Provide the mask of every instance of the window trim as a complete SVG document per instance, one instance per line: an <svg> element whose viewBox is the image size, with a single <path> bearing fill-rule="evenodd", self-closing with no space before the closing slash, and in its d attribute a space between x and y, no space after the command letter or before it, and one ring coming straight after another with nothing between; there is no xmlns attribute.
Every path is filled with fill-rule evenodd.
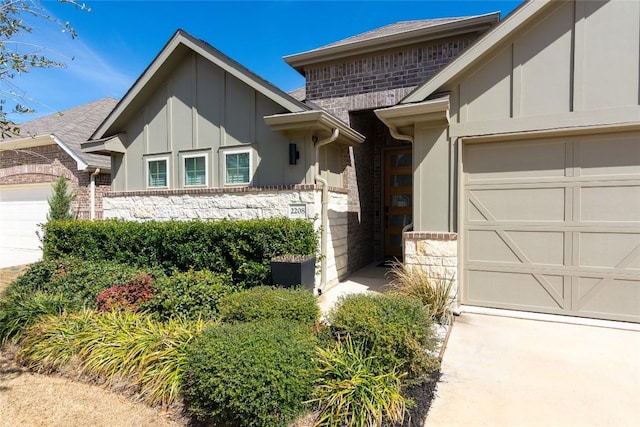
<svg viewBox="0 0 640 427"><path fill-rule="evenodd" d="M181 183L183 188L201 188L209 186L209 156L207 152L197 152L193 153L180 153ZM205 162L205 179L204 184L187 184L186 181L186 169L185 160L191 158L198 158L200 157L204 158Z"/></svg>
<svg viewBox="0 0 640 427"><path fill-rule="evenodd" d="M222 178L223 186L227 187L240 186L246 186L250 185L253 179L253 150L250 148L239 148L235 149L225 150L222 157ZM227 155L236 154L242 154L246 152L249 156L249 176L247 182L235 183L227 183L227 160Z"/></svg>
<svg viewBox="0 0 640 427"><path fill-rule="evenodd" d="M150 189L166 189L170 188L171 179L170 164L170 155L157 155L153 156L145 157L145 188ZM149 180L150 182L150 171L149 166L150 162L155 162L158 161L165 161L166 167L166 186L151 186Z"/></svg>

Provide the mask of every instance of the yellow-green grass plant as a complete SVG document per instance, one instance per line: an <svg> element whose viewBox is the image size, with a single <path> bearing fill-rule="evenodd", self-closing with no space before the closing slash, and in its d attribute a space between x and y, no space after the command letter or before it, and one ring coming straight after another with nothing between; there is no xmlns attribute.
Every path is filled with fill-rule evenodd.
<svg viewBox="0 0 640 427"><path fill-rule="evenodd" d="M452 293L454 282L453 278L434 278L429 276L426 270L418 266L408 266L398 262L394 262L388 274L391 278L390 289L392 292L408 296L419 300L429 312L432 318L436 321L442 324L448 324L451 320L453 315L452 304L455 297Z"/></svg>
<svg viewBox="0 0 640 427"><path fill-rule="evenodd" d="M22 348L18 357L31 368L41 371L56 370L75 359L84 373L101 378L110 383L123 379L132 382L147 403L169 405L179 397L185 370L187 346L210 323L199 320L172 319L162 323L153 321L148 315L124 311L117 311L101 314L91 310L57 316L50 316L30 328L21 342Z"/></svg>
<svg viewBox="0 0 640 427"><path fill-rule="evenodd" d="M402 394L402 382L406 374L394 369L385 372L379 363L375 363L375 356L368 354L364 347L353 342L349 335L326 349L318 348L318 364L319 376L314 389L314 397L310 402L318 405L320 414L315 423L315 427L337 427L341 426L360 427L376 427L388 422L398 424L402 422L407 411L415 403Z"/></svg>

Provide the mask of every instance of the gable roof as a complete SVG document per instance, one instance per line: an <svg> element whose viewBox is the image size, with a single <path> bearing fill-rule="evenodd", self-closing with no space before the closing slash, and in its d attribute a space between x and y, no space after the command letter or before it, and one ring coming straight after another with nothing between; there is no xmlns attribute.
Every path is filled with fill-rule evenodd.
<svg viewBox="0 0 640 427"><path fill-rule="evenodd" d="M538 14L553 2L553 0L528 0L513 11L496 26L479 39L464 52L428 80L418 87L398 103L403 104L419 102L424 100L448 82L458 76L487 54L497 45L515 32L533 17Z"/></svg>
<svg viewBox="0 0 640 427"><path fill-rule="evenodd" d="M174 63L185 55L189 51L195 52L281 106L289 112L297 112L306 111L311 108L297 100L205 42L192 36L179 28L143 73L136 81L118 104L91 136L91 139L99 139L119 131L116 126L119 120L127 111L131 107L135 107L136 103L140 102L139 97L144 98L150 83L157 78L161 78L169 72Z"/></svg>
<svg viewBox="0 0 640 427"><path fill-rule="evenodd" d="M85 142L117 104L117 100L112 98L104 98L99 100L78 106L73 108L19 124L20 135L1 141L0 145L16 147L43 145L54 143L58 145L78 163L78 170L98 167L104 169L110 169L110 156L86 153L81 150L81 144Z"/></svg>
<svg viewBox="0 0 640 427"><path fill-rule="evenodd" d="M285 56L284 60L304 76L304 66L360 54L368 53L400 46L422 42L437 38L442 38L475 31L484 31L499 20L499 12L481 15L397 22L326 45L306 52Z"/></svg>

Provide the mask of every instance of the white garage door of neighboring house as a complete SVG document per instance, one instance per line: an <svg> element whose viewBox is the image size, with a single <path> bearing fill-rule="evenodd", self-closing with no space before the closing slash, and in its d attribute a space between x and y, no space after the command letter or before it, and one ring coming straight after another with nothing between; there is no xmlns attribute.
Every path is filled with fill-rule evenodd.
<svg viewBox="0 0 640 427"><path fill-rule="evenodd" d="M463 148L463 210L461 243L463 252L462 303L472 305L561 314L586 317L640 322L640 132L538 140L466 144Z"/></svg>
<svg viewBox="0 0 640 427"><path fill-rule="evenodd" d="M51 193L51 183L44 184L20 185L10 185L0 186L0 252L3 258L0 262L4 264L26 263L35 261L41 257L41 243L35 232L40 230L38 225L45 222L49 208L47 200ZM5 259L8 257L15 258L15 261Z"/></svg>

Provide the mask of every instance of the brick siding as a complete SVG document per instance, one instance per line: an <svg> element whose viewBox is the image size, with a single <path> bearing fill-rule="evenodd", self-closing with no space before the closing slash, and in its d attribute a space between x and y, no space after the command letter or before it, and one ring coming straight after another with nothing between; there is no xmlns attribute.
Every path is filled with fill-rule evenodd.
<svg viewBox="0 0 640 427"><path fill-rule="evenodd" d="M59 176L63 176L67 179L70 189L76 193L76 198L72 204L72 211L77 219L90 219L90 172L77 171L77 162L56 144L17 150L0 150L0 185L43 183L55 181ZM96 219L102 219L102 196L111 190L111 178L110 173L99 173L95 180L95 205Z"/></svg>

